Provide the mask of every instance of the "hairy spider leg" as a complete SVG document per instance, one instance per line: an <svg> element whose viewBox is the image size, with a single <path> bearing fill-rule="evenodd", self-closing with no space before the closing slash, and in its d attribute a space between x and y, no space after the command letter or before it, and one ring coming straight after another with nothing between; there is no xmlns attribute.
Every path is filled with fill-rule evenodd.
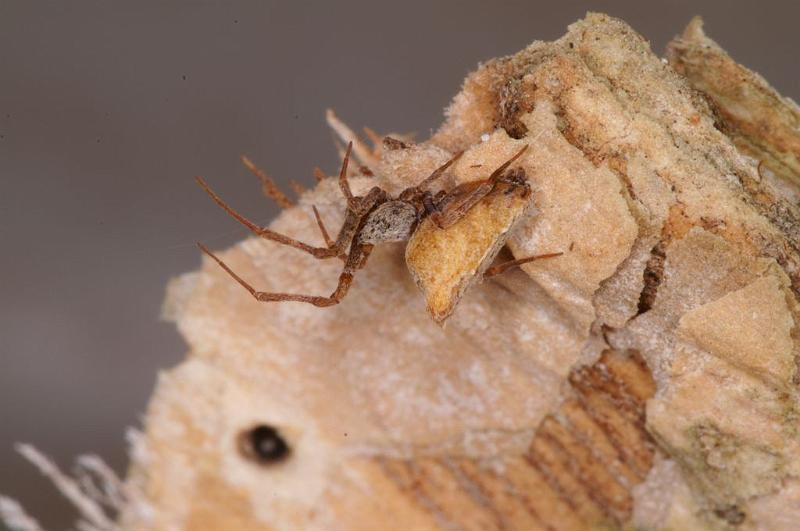
<svg viewBox="0 0 800 531"><path fill-rule="evenodd" d="M283 209L293 206L294 202L282 192L274 180L268 174L258 167L246 156L242 154L241 160L245 167L261 181L263 194L269 199L271 199Z"/></svg>
<svg viewBox="0 0 800 531"><path fill-rule="evenodd" d="M429 176L421 182L415 187L418 190L423 190L435 181L441 177L448 168L463 156L464 152L463 150L458 152L450 159L444 164L432 172L430 176Z"/></svg>
<svg viewBox="0 0 800 531"><path fill-rule="evenodd" d="M559 252L555 253L551 253L531 256L519 259L511 260L488 268L484 273L483 277L486 278L501 274L511 268L516 267L537 260L557 257L563 255L563 252Z"/></svg>
<svg viewBox="0 0 800 531"><path fill-rule="evenodd" d="M438 203L434 204L429 196L427 200L426 209L431 219L439 229L444 229L453 225L459 221L468 213L471 208L492 191L497 183L502 177L506 169L516 160L523 155L529 146L525 145L522 149L496 169L486 180L463 183L446 194Z"/></svg>
<svg viewBox="0 0 800 531"><path fill-rule="evenodd" d="M207 184L201 177L196 177L196 181L212 199L232 217L247 228L252 232L260 237L293 247L306 252L320 259L335 257L339 254L338 249L312 246L271 230L267 228L258 226L237 212L221 199Z"/></svg>
<svg viewBox="0 0 800 531"><path fill-rule="evenodd" d="M372 245L355 244L351 250L339 278L336 288L329 297L296 294L259 291L239 276L226 264L202 244L198 242L199 248L212 259L257 300L261 302L276 302L291 301L308 303L320 307L328 307L339 303L346 295L353 281L354 272L365 264L371 250Z"/></svg>
<svg viewBox="0 0 800 531"><path fill-rule="evenodd" d="M500 179L500 178L507 168L516 160L520 157L529 149L529 145L525 144L517 153L504 163L500 166L489 176L488 180L495 182Z"/></svg>
<svg viewBox="0 0 800 531"><path fill-rule="evenodd" d="M241 160L248 170L259 178L262 184L262 192L266 197L275 201L281 208L285 209L294 205L294 202L282 191L274 180L264 171L253 163L247 156L242 155ZM322 235L325 240L328 247L331 247L332 243L316 209L315 210L315 216ZM303 185L291 179L290 184L298 198L307 190ZM324 173L316 166L314 170L317 181L320 181L325 178Z"/></svg>
<svg viewBox="0 0 800 531"><path fill-rule="evenodd" d="M374 248L374 244L359 244L361 250L362 256L357 266L357 269L361 269L365 267L370 256Z"/></svg>
<svg viewBox="0 0 800 531"><path fill-rule="evenodd" d="M315 205L311 205L319 228L327 245L330 248L335 246L335 242L331 240L331 239L319 212ZM364 252L364 258L358 268L359 269L363 268L366 263L366 259L367 259L372 250L373 245L365 245ZM339 257L346 262L347 259L347 254L340 254Z"/></svg>
<svg viewBox="0 0 800 531"><path fill-rule="evenodd" d="M312 205L312 209L314 213L316 221L325 242L328 248L331 248L334 244L330 237L328 232L322 220L318 210L315 205Z"/></svg>
<svg viewBox="0 0 800 531"><path fill-rule="evenodd" d="M448 168L460 158L464 154L463 150L456 153L454 156L441 166L436 169L426 178L418 184L403 191L398 198L402 200L409 200L415 197L419 196L419 194L424 193L426 188L436 180L440 178Z"/></svg>
<svg viewBox="0 0 800 531"><path fill-rule="evenodd" d="M427 213L436 226L441 229L446 229L459 221L468 213L471 208L492 191L495 184L488 180L463 183L448 192L436 202L429 196L424 202Z"/></svg>
<svg viewBox="0 0 800 531"><path fill-rule="evenodd" d="M339 176L339 185L342 192L347 201L349 207L353 209L357 207L354 197L350 188L347 176L347 170L349 159L352 151L353 141L349 142L344 156L342 165Z"/></svg>
<svg viewBox="0 0 800 531"><path fill-rule="evenodd" d="M241 215L231 207L214 192L201 177L195 177L198 183L214 201L230 215L258 236L275 242L293 247L306 252L319 259L324 259L336 257L346 261L348 248L352 246L353 239L368 213L377 205L386 200L386 193L378 187L373 187L364 197L354 197L351 205L346 209L344 221L335 241L331 242L330 237L315 207L313 207L317 222L327 247L318 247L310 245L264 227L260 227ZM346 160L343 166L343 173L346 172Z"/></svg>
<svg viewBox="0 0 800 531"><path fill-rule="evenodd" d="M374 186L365 196L353 197L347 179L347 166L352 147L351 141L345 154L339 178L339 185L348 203L343 224L335 242L332 242L316 207L312 206L318 226L326 243L326 248L312 246L266 228L257 226L225 203L207 184L201 177L195 177L198 183L214 201L230 215L258 236L305 251L317 258L329 258L335 256L342 258L345 263L336 288L329 297L257 291L200 242L197 243L198 247L215 261L235 280L257 299L262 302L292 301L303 302L322 307L338 304L343 299L352 283L354 271L365 267L374 245L357 242L356 235L362 230L370 211L387 199L386 191ZM345 253L349 246L349 252Z"/></svg>

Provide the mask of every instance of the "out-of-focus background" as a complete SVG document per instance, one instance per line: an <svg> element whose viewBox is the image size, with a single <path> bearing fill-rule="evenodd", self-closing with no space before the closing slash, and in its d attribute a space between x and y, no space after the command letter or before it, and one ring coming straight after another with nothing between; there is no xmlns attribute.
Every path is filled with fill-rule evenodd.
<svg viewBox="0 0 800 531"><path fill-rule="evenodd" d="M261 197L258 183L238 162L244 152L284 183L290 178L310 185L315 164L334 173L338 161L323 115L328 106L354 127L369 126L379 131L416 131L422 139L441 122L443 108L478 61L515 52L535 39L554 40L589 9L622 17L649 40L659 54L695 13L705 16L707 32L741 62L760 72L786 96L800 97L797 25L800 3L790 0L778 2L618 1L340 1L336 2L204 1L71 2L8 0L0 1L0 245L0 492L18 499L50 530L70 527L73 513L47 482L12 449L15 441L31 442L67 468L78 453L96 452L122 473L126 465L125 428L139 425L158 372L179 362L186 348L173 326L158 320L166 280L200 264L196 239L220 249L244 237L246 233L207 199L191 179L204 174L224 197L254 219L267 222L276 208Z"/></svg>

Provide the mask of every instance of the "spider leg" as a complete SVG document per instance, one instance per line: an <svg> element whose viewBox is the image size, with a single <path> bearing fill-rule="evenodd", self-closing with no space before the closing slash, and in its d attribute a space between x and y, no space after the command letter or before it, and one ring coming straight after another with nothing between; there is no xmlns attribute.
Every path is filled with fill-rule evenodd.
<svg viewBox="0 0 800 531"><path fill-rule="evenodd" d="M347 256L344 251L348 241L347 236L341 237L335 242L331 239L329 234L319 212L316 207L317 206L312 205L313 210L317 224L320 230L322 236L326 244L329 249L336 249L338 253L338 257L342 260L346 262ZM344 230L346 225L342 225Z"/></svg>
<svg viewBox="0 0 800 531"><path fill-rule="evenodd" d="M494 183L502 176L505 171L511 164L525 153L529 147L526 143L517 153L504 163L500 166L489 176L488 180Z"/></svg>
<svg viewBox="0 0 800 531"><path fill-rule="evenodd" d="M198 242L199 248L212 259L257 300L261 302L274 302L291 301L308 303L320 307L325 307L337 304L345 297L352 283L354 271L366 261L365 246L359 245L352 249L339 278L336 288L329 297L286 293L259 291L239 276L226 264L202 244Z"/></svg>
<svg viewBox="0 0 800 531"><path fill-rule="evenodd" d="M327 230L316 207L317 206L312 205L312 207L315 217L317 223L326 245L330 248L335 244L331 239Z"/></svg>
<svg viewBox="0 0 800 531"><path fill-rule="evenodd" d="M339 185L342 192L347 201L349 207L355 210L357 207L355 199L350 188L347 176L347 169L350 155L351 155L353 145L352 140L348 145L344 156L342 165L339 176Z"/></svg>
<svg viewBox="0 0 800 531"><path fill-rule="evenodd" d="M329 258L337 256L342 253L339 248L315 247L266 228L258 226L234 210L217 195L205 182L202 178L196 177L197 182L216 203L235 219L255 234L263 238L296 248L312 255L319 259Z"/></svg>
<svg viewBox="0 0 800 531"><path fill-rule="evenodd" d="M563 255L562 251L557 253L551 253L526 257L521 259L511 260L488 268L482 277L486 278L501 274L511 268L516 267L537 260L551 258Z"/></svg>
<svg viewBox="0 0 800 531"><path fill-rule="evenodd" d="M344 220L332 248L337 250L340 255L344 253L354 240L360 230L365 218L374 207L386 200L386 192L377 187L374 187L364 196L357 198L357 210L350 207L346 209Z"/></svg>
<svg viewBox="0 0 800 531"><path fill-rule="evenodd" d="M527 144L513 156L494 171L486 180L467 183L458 186L449 192L431 209L431 199L428 197L428 204L424 204L431 219L440 229L444 229L458 222L468 213L470 209L493 190L495 185L502 177L506 169L528 149Z"/></svg>
<svg viewBox="0 0 800 531"><path fill-rule="evenodd" d="M438 228L445 229L461 220L469 211L472 207L492 191L494 184L488 180L475 182L467 183L456 188L449 192L437 203L431 207L431 200L426 206L426 211L431 211L429 215Z"/></svg>
<svg viewBox="0 0 800 531"><path fill-rule="evenodd" d="M426 178L417 185L405 190L400 194L399 199L404 200L408 200L425 191L428 186L443 175L445 171L463 155L464 151L463 150L458 152L444 164L436 169Z"/></svg>
<svg viewBox="0 0 800 531"><path fill-rule="evenodd" d="M450 159L444 164L432 172L430 176L425 179L416 186L417 190L422 190L426 188L431 184L442 176L447 169L461 157L464 153L464 150L458 152Z"/></svg>
<svg viewBox="0 0 800 531"><path fill-rule="evenodd" d="M361 252L362 252L362 256L358 264L357 269L361 269L365 267L368 260L374 248L374 245L368 244L363 244Z"/></svg>
<svg viewBox="0 0 800 531"><path fill-rule="evenodd" d="M294 205L292 200L282 192L273 179L265 172L259 168L246 156L242 154L241 158L242 162L250 172L257 176L261 182L263 194L268 198L273 200L282 208L288 208Z"/></svg>

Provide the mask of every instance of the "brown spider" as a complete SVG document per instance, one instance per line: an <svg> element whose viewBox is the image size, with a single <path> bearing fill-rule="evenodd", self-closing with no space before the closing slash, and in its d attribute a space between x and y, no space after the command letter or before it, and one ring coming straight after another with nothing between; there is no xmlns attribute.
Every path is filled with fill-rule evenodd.
<svg viewBox="0 0 800 531"><path fill-rule="evenodd" d="M339 186L348 203L344 221L335 241L331 239L316 208L312 207L321 233L326 243L325 247L312 246L253 223L228 206L199 176L197 182L219 206L256 235L306 252L318 259L338 258L345 262L337 286L330 297L258 291L240 277L201 243L197 243L201 250L213 259L257 300L263 302L296 301L325 307L337 304L345 297L351 285L355 271L364 267L375 244L409 240L421 221L427 217L441 230L458 222L482 199L492 193L519 193L528 198L531 192L522 168L505 173L507 168L525 152L527 145L499 167L485 180L461 184L449 191L441 191L434 195L427 188L442 175L464 152L459 152L418 184L404 190L395 198L379 187L373 187L364 196L353 196L348 182L347 169L352 147L351 141L347 148L339 175ZM262 181L265 193L284 206L292 202L275 187L269 177L245 159L245 163ZM487 269L483 277L496 275L510 268L538 259L558 256L563 253L551 253L510 261Z"/></svg>

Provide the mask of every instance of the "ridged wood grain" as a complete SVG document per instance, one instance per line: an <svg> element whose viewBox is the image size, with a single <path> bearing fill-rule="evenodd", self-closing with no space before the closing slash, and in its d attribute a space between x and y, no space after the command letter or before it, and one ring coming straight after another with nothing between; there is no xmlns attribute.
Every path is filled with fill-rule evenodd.
<svg viewBox="0 0 800 531"><path fill-rule="evenodd" d="M379 458L375 463L401 494L411 500L418 510L429 514L434 526L445 529L533 529L551 530L586 529L598 526L620 527L630 519L633 507L632 488L644 480L653 462L655 446L645 427L645 403L655 392L655 384L641 356L635 351L606 350L595 364L575 369L569 376L570 389L569 396L555 413L547 416L539 426L526 452L522 455L484 460L450 456L407 460Z"/></svg>

